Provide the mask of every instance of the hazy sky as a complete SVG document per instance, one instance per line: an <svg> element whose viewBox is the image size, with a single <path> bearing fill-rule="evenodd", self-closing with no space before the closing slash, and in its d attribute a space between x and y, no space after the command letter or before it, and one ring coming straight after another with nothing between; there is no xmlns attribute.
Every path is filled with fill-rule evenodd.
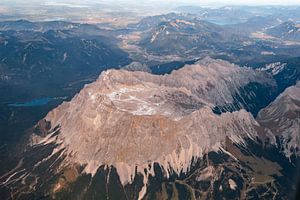
<svg viewBox="0 0 300 200"><path fill-rule="evenodd" d="M300 4L300 0L188 0L184 1L180 0L153 0L151 1L164 2L182 2L194 4L230 4L249 5L284 5L288 4L291 5L296 4ZM133 2L138 0L126 0Z"/></svg>
<svg viewBox="0 0 300 200"><path fill-rule="evenodd" d="M149 0L151 1L161 3L165 2L168 3L183 3L190 4L188 3L195 4L220 4L236 4L255 5L262 5L260 4L267 5L281 5L290 4L288 5L295 4L300 4L300 0ZM142 0L122 0L124 1L136 2L140 3L143 2L147 2L147 0L141 1ZM71 1L84 2L82 0L68 0ZM109 1L114 2L114 0L106 0L108 3ZM98 0L90 0L96 2ZM86 1L90 1L89 0L86 0ZM58 0L56 1L61 1L59 0Z"/></svg>
<svg viewBox="0 0 300 200"><path fill-rule="evenodd" d="M34 0L0 0L0 4L1 6L1 2L9 3L16 2L28 3L33 2L47 2L66 3L85 4L93 2L100 2L98 3L104 2L108 3L109 2L113 3L122 2L126 2L135 3L139 4L152 2L157 3L162 3L160 4L169 3L189 4L208 5L230 5L234 4L241 5L297 5L295 4L300 5L300 0L38 0L40 1Z"/></svg>
<svg viewBox="0 0 300 200"><path fill-rule="evenodd" d="M224 4L234 4L253 5L279 5L283 5L290 4L288 5L296 4L300 4L300 0L148 0L148 2L151 1L161 3L165 2L166 3L172 3L201 4ZM127 1L132 3L134 2L138 3L147 2L147 0L142 1L140 0L117 0L118 1L122 1L126 2ZM87 1L86 2L90 1L97 2L97 0L66 0L72 2L78 2L78 3ZM105 2L116 2L116 0L104 0ZM63 1L67 1L65 0L54 0L57 2ZM98 2L101 2L102 0L98 0Z"/></svg>

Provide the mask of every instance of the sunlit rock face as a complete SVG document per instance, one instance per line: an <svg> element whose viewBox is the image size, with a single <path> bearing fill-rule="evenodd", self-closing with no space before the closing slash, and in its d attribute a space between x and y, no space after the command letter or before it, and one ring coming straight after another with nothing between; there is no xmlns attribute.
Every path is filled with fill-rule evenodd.
<svg viewBox="0 0 300 200"><path fill-rule="evenodd" d="M280 141L280 145L282 146L284 154L289 157L295 154L299 156L300 152L299 153L300 143L300 81L294 86L292 86L286 89L282 94L278 96L274 102L273 102L267 107L259 112L257 119L260 124L270 129L276 138L277 136Z"/></svg>
<svg viewBox="0 0 300 200"><path fill-rule="evenodd" d="M153 75L142 71L110 70L102 73L94 83L87 85L69 102L65 102L53 110L31 130L31 142L18 166L5 177L5 184L19 185L21 184L34 185L41 194L60 195L64 192L72 193L77 192L81 195L89 195L96 194L111 197L116 194L133 195L132 199L157 198L157 192L164 196L163 187L175 194L181 190L167 188L171 180L179 180L193 188L189 191L198 197L217 198L221 193L229 198L240 197L252 192L252 181L261 178L261 168L267 169L263 178L269 181L274 181L270 175L282 176L279 164L255 154L256 150L263 147L257 145L257 139L270 138L274 145L274 136L271 130L261 126L250 113L243 108L245 97L241 90L251 83L264 86L275 87L273 79L265 72L237 66L224 61L206 58L192 65L188 65L167 75ZM213 110L216 106L229 106L236 106L235 111L216 114ZM24 190L13 191L17 194L31 194L32 190L23 186ZM272 192L279 190L279 185L274 185L270 191L271 195L278 195ZM47 180L47 187L40 186L42 180ZM50 166L48 172L44 173L44 166ZM75 191L78 183L83 191ZM27 155L35 155L34 160L30 159ZM251 96L258 95L252 91ZM115 199L124 199L119 196ZM255 152L250 154L253 148Z"/></svg>
<svg viewBox="0 0 300 200"><path fill-rule="evenodd" d="M187 171L190 166L193 157L201 157L203 153L212 150L219 150L227 137L238 143L243 143L243 138L253 138L258 135L256 129L258 125L250 113L242 110L236 112L217 115L212 112L212 108L216 105L224 105L234 101L233 95L239 95L239 89L251 82L256 82L260 84L273 84L272 80L264 73L247 68L240 68L224 61L207 58L195 64L187 66L168 75L160 76L142 72L133 72L122 70L110 70L102 73L97 81L87 86L70 102L66 102L52 111L46 116L45 120L51 123L52 127L60 127L60 133L55 137L44 138L40 143L56 142L60 148L65 148L64 153L68 155L66 161L85 165L85 172L95 174L100 165L112 165L116 167L122 183L124 184L132 181L136 168L143 173L145 168L155 162L161 164L168 174L169 167L176 172Z"/></svg>

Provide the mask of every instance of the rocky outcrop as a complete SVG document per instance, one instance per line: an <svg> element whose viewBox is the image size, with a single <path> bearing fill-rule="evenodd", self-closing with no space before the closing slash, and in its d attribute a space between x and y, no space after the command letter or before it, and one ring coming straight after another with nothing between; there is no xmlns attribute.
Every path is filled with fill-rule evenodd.
<svg viewBox="0 0 300 200"><path fill-rule="evenodd" d="M280 145L284 154L288 157L295 155L299 156L300 152L300 90L300 81L296 85L288 88L272 102L269 106L259 112L257 119L261 125L270 129L274 136L278 138L279 145Z"/></svg>
<svg viewBox="0 0 300 200"><path fill-rule="evenodd" d="M145 64L144 64L137 62L134 62L130 63L130 64L123 67L121 68L129 71L141 71L148 72L150 73L151 71L149 67Z"/></svg>

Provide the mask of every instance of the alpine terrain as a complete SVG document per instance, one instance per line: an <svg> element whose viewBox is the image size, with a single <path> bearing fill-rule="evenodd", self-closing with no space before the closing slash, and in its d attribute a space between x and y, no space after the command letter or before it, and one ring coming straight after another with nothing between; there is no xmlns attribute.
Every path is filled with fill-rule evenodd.
<svg viewBox="0 0 300 200"><path fill-rule="evenodd" d="M185 1L85 0L81 1L69 0L0 0L0 200L271 200L300 200L300 5L299 0L225 1Z"/></svg>
<svg viewBox="0 0 300 200"><path fill-rule="evenodd" d="M8 195L18 199L37 198L72 199L132 199L199 198L210 199L225 198L229 199L276 198L288 198L287 191L291 189L290 184L295 185L291 173L295 166L299 152L299 128L300 90L299 83L287 89L267 107L259 112L256 120L251 113L251 109L244 106L247 102L258 100L261 94L255 90L248 91L250 96L244 96L243 90L251 83L267 90L276 90L276 83L272 76L263 71L240 67L221 60L206 58L192 65L188 65L167 75L152 75L146 72L119 70L109 70L102 73L96 81L86 86L69 102L65 102L50 112L30 130L29 142L21 159L15 168L1 177L2 185ZM231 112L221 113L214 113L215 106L227 107Z"/></svg>

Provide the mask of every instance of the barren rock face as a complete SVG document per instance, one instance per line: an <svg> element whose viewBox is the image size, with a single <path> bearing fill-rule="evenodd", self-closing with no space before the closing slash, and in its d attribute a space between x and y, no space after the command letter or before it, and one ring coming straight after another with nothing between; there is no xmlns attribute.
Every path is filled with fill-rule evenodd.
<svg viewBox="0 0 300 200"><path fill-rule="evenodd" d="M276 99L276 100L267 107L259 112L257 119L259 123L263 126L267 127L271 130L273 134L281 139L282 145L281 143L285 156L289 157L294 154L300 155L299 147L300 149L300 131L299 133L300 127L300 81L296 85L288 88L280 95Z"/></svg>
<svg viewBox="0 0 300 200"><path fill-rule="evenodd" d="M274 136L281 136L289 147L294 147L298 140L296 131L299 130L299 84L287 90L272 104L261 112L258 117L259 123L242 106L247 104L245 93L255 97L257 90L243 91L248 85L273 87L274 81L264 72L236 66L224 61L206 58L193 65L188 65L167 75L160 76L147 73L122 70L110 70L102 73L97 81L84 87L70 102L65 102L52 111L32 129L31 143L18 165L1 179L16 195L30 194L35 190L43 194L64 199L61 195L65 192L87 199L97 199L106 197L112 199L157 199L175 195L180 191L175 184L181 184L191 189L189 193L210 199L214 199L221 193L231 199L232 191L237 198L258 193L257 187L262 187L268 190L271 196L276 197L280 188L280 195L285 197L285 186L273 177L283 177L283 172L279 161L288 159L279 152L273 157L274 143L264 146L258 141L267 138L274 142ZM215 106L230 106L237 106L237 111L218 114L214 111ZM279 121L283 132L276 132L279 128L271 128ZM173 194L166 194L168 189ZM44 187L45 181L50 183ZM261 189L263 197L265 192ZM288 158L290 154L285 152Z"/></svg>
<svg viewBox="0 0 300 200"><path fill-rule="evenodd" d="M217 115L212 112L212 107L230 103L234 101L233 96L239 94L239 89L249 83L254 82L262 84L273 84L265 73L246 68L241 68L223 61L207 58L194 65L187 66L169 75L160 76L142 72L133 72L122 70L110 70L102 73L97 81L87 86L70 102L66 102L49 113L45 119L51 123L52 127L60 126L60 133L55 137L49 136L39 142L39 144L53 142L59 144L58 150L65 148L64 154L68 155L66 162L78 163L85 166L85 172L95 174L100 165L111 165L116 166L122 183L127 183L132 181L136 168L139 172L144 173L144 169L156 162L160 164L167 172L170 167L176 172L187 171L191 164L193 157L201 157L204 152L221 150L227 136L234 142L242 144L245 137L252 138L257 135L256 129L258 125L250 113L243 110L236 112Z"/></svg>

